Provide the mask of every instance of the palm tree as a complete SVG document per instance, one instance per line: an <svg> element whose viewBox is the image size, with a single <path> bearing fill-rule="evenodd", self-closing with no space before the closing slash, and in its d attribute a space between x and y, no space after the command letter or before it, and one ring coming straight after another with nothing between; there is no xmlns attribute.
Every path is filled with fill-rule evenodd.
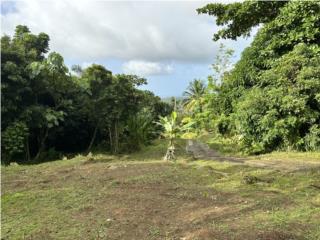
<svg viewBox="0 0 320 240"><path fill-rule="evenodd" d="M204 99L204 96L206 91L206 87L205 83L201 80L196 79L191 82L190 83L187 89L183 94L185 98L184 101L184 105L188 111L192 111L198 106L200 113L202 112L202 107Z"/></svg>

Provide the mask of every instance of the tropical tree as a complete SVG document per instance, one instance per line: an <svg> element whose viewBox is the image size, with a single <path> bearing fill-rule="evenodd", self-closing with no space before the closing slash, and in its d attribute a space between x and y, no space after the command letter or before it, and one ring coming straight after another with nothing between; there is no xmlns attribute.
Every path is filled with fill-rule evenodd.
<svg viewBox="0 0 320 240"><path fill-rule="evenodd" d="M33 62L29 65L30 69L30 77L34 84L35 88L42 87L32 94L36 94L36 100L23 114L28 120L29 125L38 130L38 150L34 160L37 160L46 147L46 142L49 135L55 127L58 127L61 122L64 121L65 114L64 109L70 107L71 101L66 98L64 94L68 84L68 78L67 74L68 70L64 63L62 56L57 53L51 52L46 59L40 62ZM37 118L34 117L36 113ZM36 118L39 121L35 121Z"/></svg>
<svg viewBox="0 0 320 240"><path fill-rule="evenodd" d="M108 70L102 65L93 64L87 68L83 71L78 70L81 74L82 82L87 85L82 85L87 88L88 100L90 101L89 106L89 118L91 123L94 127L91 139L88 146L87 151L90 151L95 141L99 128L103 128L104 123L105 119L104 107L110 103L107 98L108 90L112 84L112 72Z"/></svg>
<svg viewBox="0 0 320 240"><path fill-rule="evenodd" d="M201 80L196 79L191 82L190 83L187 89L184 93L184 104L185 108L189 111L197 111L201 113L203 110L204 96L206 91L206 87L205 83Z"/></svg>
<svg viewBox="0 0 320 240"><path fill-rule="evenodd" d="M118 153L120 150L120 138L123 134L125 127L127 119L131 116L137 113L140 109L140 105L143 101L144 97L143 93L135 87L146 84L146 79L134 75L118 74L112 77L112 84L109 89L106 97L109 104L104 108L105 120L105 127L109 136L109 140L111 151L114 153Z"/></svg>

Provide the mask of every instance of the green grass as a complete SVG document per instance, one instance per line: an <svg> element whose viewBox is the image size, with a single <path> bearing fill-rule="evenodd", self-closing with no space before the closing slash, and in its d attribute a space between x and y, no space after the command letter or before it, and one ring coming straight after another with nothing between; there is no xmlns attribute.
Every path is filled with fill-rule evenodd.
<svg viewBox="0 0 320 240"><path fill-rule="evenodd" d="M271 153L265 154L257 156L251 157L252 159L265 160L272 160L276 159L277 160L279 159L287 161L296 161L315 162L320 162L320 152L273 152Z"/></svg>
<svg viewBox="0 0 320 240"><path fill-rule="evenodd" d="M162 158L165 153L167 142L160 140L145 148L141 152L128 155L114 156L101 154L94 155L92 159L80 155L72 159L55 161L36 165L2 167L2 239L178 239L182 238L191 239L298 239L318 240L320 236L319 220L320 216L320 190L313 186L320 186L320 167L315 167L292 171L255 167L223 162L199 160L193 161L183 153L183 141L179 141L178 158L175 163L163 162ZM319 162L318 153L309 154L293 153L271 153L248 161L271 161L279 159L292 165L308 161ZM253 184L245 184L244 176L255 176L259 180Z"/></svg>
<svg viewBox="0 0 320 240"><path fill-rule="evenodd" d="M238 144L239 142L240 141L236 138L231 138L213 137L212 135L208 134L201 137L201 140L209 145L210 148L214 149L224 156L239 156L244 155L241 151L240 145Z"/></svg>
<svg viewBox="0 0 320 240"><path fill-rule="evenodd" d="M223 156L248 156L242 152L239 144L239 140L236 136L232 138L215 137L211 134L208 134L201 136L200 140L207 143L209 147L216 150ZM270 159L275 160L280 159L294 161L320 161L320 152L307 152L287 151L289 152L281 151L275 151L271 153L254 156L250 156L251 159L268 160Z"/></svg>

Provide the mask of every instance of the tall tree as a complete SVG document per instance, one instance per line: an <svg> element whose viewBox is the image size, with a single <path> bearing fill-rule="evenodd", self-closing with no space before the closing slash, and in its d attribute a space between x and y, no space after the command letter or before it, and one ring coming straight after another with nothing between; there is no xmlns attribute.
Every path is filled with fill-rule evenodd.
<svg viewBox="0 0 320 240"><path fill-rule="evenodd" d="M111 149L113 153L118 153L120 149L119 147L120 139L120 135L123 131L125 122L131 115L136 113L139 109L139 105L143 98L143 96L140 91L137 90L136 87L146 83L146 79L133 75L118 74L113 77L113 83L110 90L108 97L111 104L107 106L106 124L108 129Z"/></svg>
<svg viewBox="0 0 320 240"><path fill-rule="evenodd" d="M29 125L38 130L38 151L35 157L36 161L39 158L41 153L45 150L47 138L49 137L50 132L55 127L59 126L60 122L64 120L65 113L64 109L70 106L71 100L65 98L64 94L68 86L68 81L70 81L67 75L68 70L64 63L62 56L57 53L51 52L46 59L40 62L33 62L29 65L30 69L31 80L34 82L33 91L35 102L25 111L24 116L28 119ZM35 121L34 116L36 112L38 121Z"/></svg>
<svg viewBox="0 0 320 240"><path fill-rule="evenodd" d="M94 128L90 142L86 151L90 151L93 145L97 135L98 129L102 127L105 121L105 114L104 109L108 104L112 104L112 102L109 102L107 97L109 89L112 84L113 79L112 78L112 72L106 69L104 66L94 64L84 70L81 77L82 81L87 83L89 97L91 104L89 105L90 109L90 119Z"/></svg>
<svg viewBox="0 0 320 240"><path fill-rule="evenodd" d="M45 58L44 54L48 52L49 48L49 39L48 35L41 33L38 35L31 34L28 28L25 26L18 25L16 28L14 37L3 36L1 39L1 75L2 79L1 90L2 94L1 95L2 130L5 136L7 133L7 129L10 133L10 127L18 125L20 126L24 125L29 133L28 136L24 135L26 139L26 143L23 149L29 153L29 138L34 136L29 130L30 126L26 117L27 113L26 110L31 111L30 107L37 101L36 94L39 86L43 86L39 83L35 84L30 75L31 71L30 65L34 62L41 61ZM31 154L28 153L26 155L28 159ZM20 131L22 135L26 131ZM6 146L7 149L10 146Z"/></svg>

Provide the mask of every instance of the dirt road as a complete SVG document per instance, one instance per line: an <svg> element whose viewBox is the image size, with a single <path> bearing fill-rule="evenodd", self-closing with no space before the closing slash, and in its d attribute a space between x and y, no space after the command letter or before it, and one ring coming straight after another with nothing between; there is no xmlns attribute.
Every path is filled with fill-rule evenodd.
<svg viewBox="0 0 320 240"><path fill-rule="evenodd" d="M238 164L242 164L255 167L268 168L276 169L284 171L294 171L315 168L320 167L320 161L304 161L304 159L294 160L288 162L288 158L282 159L283 158L273 159L275 158L270 159L263 157L256 156L252 157L240 157L224 156L220 155L218 151L212 149L205 143L201 142L197 140L188 140L186 144L186 151L190 154L192 154L195 159L208 160L220 161L224 161Z"/></svg>
<svg viewBox="0 0 320 240"><path fill-rule="evenodd" d="M210 149L208 145L202 142L195 140L188 140L187 143L186 147L186 151L194 156L195 159L201 159L221 161L226 161L238 163L243 163L245 162L245 158L221 156L216 150L212 149Z"/></svg>

